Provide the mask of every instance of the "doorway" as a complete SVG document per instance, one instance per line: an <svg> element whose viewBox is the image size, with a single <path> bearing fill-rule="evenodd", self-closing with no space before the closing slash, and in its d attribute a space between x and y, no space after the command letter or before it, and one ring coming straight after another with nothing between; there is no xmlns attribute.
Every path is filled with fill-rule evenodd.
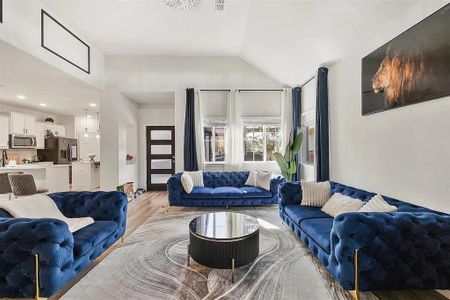
<svg viewBox="0 0 450 300"><path fill-rule="evenodd" d="M175 126L146 126L147 175L147 190L151 191L166 190L167 188L167 181L175 172Z"/></svg>

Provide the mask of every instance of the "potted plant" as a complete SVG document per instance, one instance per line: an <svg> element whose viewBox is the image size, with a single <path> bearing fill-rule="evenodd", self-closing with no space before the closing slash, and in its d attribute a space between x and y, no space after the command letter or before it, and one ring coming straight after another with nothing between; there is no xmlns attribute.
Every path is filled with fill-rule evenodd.
<svg viewBox="0 0 450 300"><path fill-rule="evenodd" d="M292 181L292 177L297 171L297 165L295 156L300 150L302 143L303 135L300 131L295 137L293 141L290 141L286 147L286 150L284 156L278 152L274 153L275 158L279 166L283 176L288 182Z"/></svg>

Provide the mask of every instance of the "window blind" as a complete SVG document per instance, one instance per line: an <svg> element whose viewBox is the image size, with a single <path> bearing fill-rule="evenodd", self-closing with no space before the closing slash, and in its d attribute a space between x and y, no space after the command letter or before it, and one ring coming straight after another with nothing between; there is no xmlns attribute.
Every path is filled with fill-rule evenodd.
<svg viewBox="0 0 450 300"><path fill-rule="evenodd" d="M239 103L241 115L241 117L246 118L257 118L272 117L276 117L280 118L281 112L281 99L282 95L281 92L272 91L270 92L240 92L238 96Z"/></svg>

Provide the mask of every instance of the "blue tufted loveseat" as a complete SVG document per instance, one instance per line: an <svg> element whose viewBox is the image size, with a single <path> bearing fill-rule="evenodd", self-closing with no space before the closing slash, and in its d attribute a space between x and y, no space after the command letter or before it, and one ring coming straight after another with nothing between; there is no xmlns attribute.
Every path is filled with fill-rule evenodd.
<svg viewBox="0 0 450 300"><path fill-rule="evenodd" d="M195 187L190 194L186 193L183 188L181 182L181 173L176 174L169 178L168 183L169 202L171 206L240 206L259 205L276 204L278 201L278 190L279 186L284 180L281 176L273 177L270 183L270 190L267 190L252 186L245 185L250 172L203 172L204 187Z"/></svg>
<svg viewBox="0 0 450 300"><path fill-rule="evenodd" d="M387 197L383 198L390 204L398 207L398 211L391 213L344 213L333 218L315 207L301 206L301 185L297 182L283 184L280 188L279 212L282 219L306 245L311 251L345 289L354 291L355 285L354 257L355 250L359 248L359 287L360 291L377 290L426 289L450 289L450 215ZM331 193L340 193L367 202L375 194L331 181Z"/></svg>
<svg viewBox="0 0 450 300"><path fill-rule="evenodd" d="M40 296L49 297L59 290L68 282L88 266L101 254L118 240L125 232L127 209L127 198L125 194L116 192L63 192L49 195L55 202L63 214L67 217L92 217L95 222L73 233L68 230L67 224L59 220L42 218L38 219L12 218L8 212L0 209L0 297L27 298L35 296L35 273L34 254L39 254L40 278Z"/></svg>

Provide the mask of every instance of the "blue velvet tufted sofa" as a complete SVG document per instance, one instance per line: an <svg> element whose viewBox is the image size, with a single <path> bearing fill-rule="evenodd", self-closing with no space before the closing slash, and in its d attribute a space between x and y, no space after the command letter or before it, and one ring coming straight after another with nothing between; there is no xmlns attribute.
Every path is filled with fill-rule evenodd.
<svg viewBox="0 0 450 300"><path fill-rule="evenodd" d="M279 212L282 219L306 245L342 286L348 290L355 290L355 266L354 262L355 250L358 249L359 273L359 291L376 290L429 289L450 289L450 215L387 197L383 197L388 203L398 207L398 211L391 213L345 213L333 218L321 211L320 208L301 206L301 185L297 182L283 184L280 188ZM340 193L367 202L375 194L331 181L331 193Z"/></svg>
<svg viewBox="0 0 450 300"><path fill-rule="evenodd" d="M35 219L13 218L5 211L0 209L0 297L22 298L35 296L35 254L38 254L40 271L40 296L49 297L60 289L70 280L87 267L101 254L118 240L125 232L127 209L127 198L125 194L116 192L66 192L49 194L63 214L68 217L92 217L96 222L73 233L69 231L66 223L55 219Z"/></svg>
<svg viewBox="0 0 450 300"><path fill-rule="evenodd" d="M195 187L190 194L186 193L183 188L181 182L181 173L176 174L169 178L168 183L169 202L171 206L238 206L261 205L274 204L278 203L278 190L279 186L284 180L281 176L275 177L271 179L270 187L270 191L252 186L245 185L250 172L203 172L204 187Z"/></svg>

